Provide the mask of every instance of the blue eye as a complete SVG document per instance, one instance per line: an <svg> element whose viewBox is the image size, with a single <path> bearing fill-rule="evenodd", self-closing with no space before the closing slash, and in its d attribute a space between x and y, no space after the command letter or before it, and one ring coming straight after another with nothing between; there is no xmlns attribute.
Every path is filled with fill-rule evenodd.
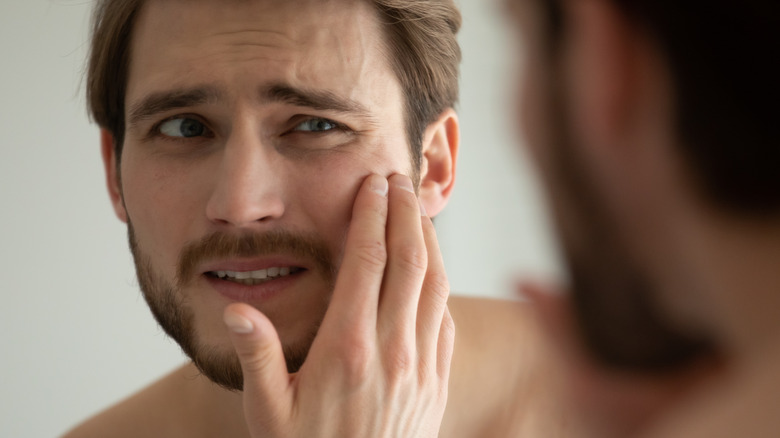
<svg viewBox="0 0 780 438"><path fill-rule="evenodd" d="M305 121L297 125L292 131L315 132L324 132L332 130L337 128L340 126L334 122L327 119L319 118L313 118Z"/></svg>
<svg viewBox="0 0 780 438"><path fill-rule="evenodd" d="M159 131L166 136L175 137L181 137L188 138L202 136L206 133L206 128L204 124L197 120L191 118L182 117L170 119L159 125Z"/></svg>

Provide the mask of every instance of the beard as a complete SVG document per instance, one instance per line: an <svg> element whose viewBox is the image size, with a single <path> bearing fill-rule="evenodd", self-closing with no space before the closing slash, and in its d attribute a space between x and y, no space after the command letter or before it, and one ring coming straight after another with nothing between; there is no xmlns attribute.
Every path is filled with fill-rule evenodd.
<svg viewBox="0 0 780 438"><path fill-rule="evenodd" d="M329 292L333 292L336 271L326 244L315 236L275 232L235 236L222 233L215 233L185 246L179 254L176 282L169 282L156 270L149 257L144 253L137 240L132 222L128 220L128 238L135 265L141 291L155 319L168 336L175 340L202 373L213 382L229 390L239 391L243 390L243 375L239 359L232 346L226 348L204 345L197 339L195 328L195 315L188 301L187 288L197 276L196 270L201 263L209 259L235 257L249 257L267 254L290 254L302 259L314 261L316 270L324 277ZM297 372L304 363L321 321L312 321L311 331L293 341L282 346L289 374Z"/></svg>
<svg viewBox="0 0 780 438"><path fill-rule="evenodd" d="M540 145L537 159L545 185L569 277L574 314L586 347L601 364L616 370L659 373L676 370L713 351L710 341L700 334L683 331L658 304L660 286L645 266L638 262L621 234L621 227L607 207L606 199L601 196L578 153L575 137L569 123L563 69L556 63L557 45L551 44L548 53L546 82L542 88L545 101L541 103L545 145Z"/></svg>

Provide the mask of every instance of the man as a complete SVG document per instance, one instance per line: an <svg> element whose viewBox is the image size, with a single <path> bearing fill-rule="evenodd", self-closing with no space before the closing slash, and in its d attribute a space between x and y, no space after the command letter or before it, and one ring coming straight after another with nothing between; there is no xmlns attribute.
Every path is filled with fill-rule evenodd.
<svg viewBox="0 0 780 438"><path fill-rule="evenodd" d="M445 206L453 186L459 124L452 108L457 98L459 13L450 1L356 0L319 1L107 0L97 5L88 78L88 98L91 111L102 130L102 148L109 192L118 218L126 222L141 289L157 321L194 361L70 432L69 437L107 436L224 437L431 437L540 436L532 430L548 421L538 402L533 371L537 347L524 309L515 304L451 297L430 219Z"/></svg>
<svg viewBox="0 0 780 438"><path fill-rule="evenodd" d="M775 105L780 97L778 52L780 7L774 0L696 2L675 0L510 0L510 7L522 33L525 71L521 105L530 150L540 168L565 251L570 273L572 313L561 295L543 293L544 287L530 286L525 289L547 316L543 321L558 348L561 371L570 377L562 386L592 436L735 437L777 437L780 421L776 409L780 392L780 318L780 181L776 168L780 154Z"/></svg>

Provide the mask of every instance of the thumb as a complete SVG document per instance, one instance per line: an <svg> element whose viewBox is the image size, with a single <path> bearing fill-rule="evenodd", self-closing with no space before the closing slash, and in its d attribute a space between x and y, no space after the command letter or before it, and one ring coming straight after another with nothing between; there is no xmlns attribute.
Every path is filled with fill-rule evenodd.
<svg viewBox="0 0 780 438"><path fill-rule="evenodd" d="M266 316L252 306L241 303L234 303L226 307L223 317L242 368L245 413L248 419L262 417L267 425L281 421L289 410L291 405L291 397L289 393L290 381L280 340L274 326Z"/></svg>

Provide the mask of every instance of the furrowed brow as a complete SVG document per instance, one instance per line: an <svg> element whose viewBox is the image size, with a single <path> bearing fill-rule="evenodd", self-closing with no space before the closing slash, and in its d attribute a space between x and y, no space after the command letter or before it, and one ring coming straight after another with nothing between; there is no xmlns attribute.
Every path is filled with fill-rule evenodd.
<svg viewBox="0 0 780 438"><path fill-rule="evenodd" d="M297 88L281 84L261 88L260 93L261 101L268 102L279 102L302 107L306 107L322 111L333 111L341 113L350 113L370 119L370 113L367 108L357 101L347 98L341 97L328 91L304 89Z"/></svg>
<svg viewBox="0 0 780 438"><path fill-rule="evenodd" d="M153 93L145 97L138 103L132 106L129 115L129 126L134 126L144 120L152 117L160 113L180 108L190 107L210 103L216 101L221 97L221 93L215 88L206 86L207 87L200 87L159 92Z"/></svg>

